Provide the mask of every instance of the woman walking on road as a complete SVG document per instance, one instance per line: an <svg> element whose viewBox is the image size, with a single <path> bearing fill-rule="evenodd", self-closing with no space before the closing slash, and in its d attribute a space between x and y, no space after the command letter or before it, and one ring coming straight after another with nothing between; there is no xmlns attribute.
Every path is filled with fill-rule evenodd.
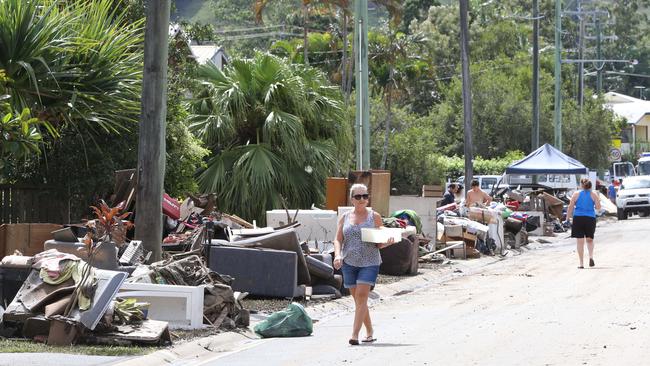
<svg viewBox="0 0 650 366"><path fill-rule="evenodd" d="M592 184L589 179L583 178L581 181L581 190L572 195L567 211L567 220L572 220L572 229L571 236L577 239L577 250L579 258L579 269L583 269L584 243L586 238L589 255L589 266L592 267L596 265L593 259L594 241L594 237L596 226L596 211L601 209L599 197L591 190Z"/></svg>
<svg viewBox="0 0 650 366"><path fill-rule="evenodd" d="M354 207L352 211L342 215L338 222L336 237L334 242L335 252L334 267L342 270L344 287L349 289L355 303L355 313L352 334L349 340L349 345L359 345L359 335L362 324L366 326L366 336L361 342L375 342L372 324L367 303L370 289L375 283L378 275L381 262L380 249L393 244L392 238L386 243L377 244L361 242L361 228L376 228L383 227L381 216L377 213L367 208L369 197L367 187L362 184L353 184L350 190L350 197Z"/></svg>

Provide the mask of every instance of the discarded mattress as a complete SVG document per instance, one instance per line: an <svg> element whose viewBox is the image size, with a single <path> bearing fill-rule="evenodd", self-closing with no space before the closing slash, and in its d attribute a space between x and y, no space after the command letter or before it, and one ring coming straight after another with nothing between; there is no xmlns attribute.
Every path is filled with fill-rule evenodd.
<svg viewBox="0 0 650 366"><path fill-rule="evenodd" d="M211 244L234 246L264 248L295 252L297 259L297 281L298 285L309 285L311 282L309 271L297 237L295 229L292 228L278 231L266 235L230 242L222 240L212 240Z"/></svg>
<svg viewBox="0 0 650 366"><path fill-rule="evenodd" d="M216 272L234 277L231 287L234 291L247 292L252 295L279 297L296 297L304 295L304 287L297 285L297 257L296 253L289 251L253 248L246 248L214 245L210 247L209 268ZM304 259L301 252L300 257Z"/></svg>

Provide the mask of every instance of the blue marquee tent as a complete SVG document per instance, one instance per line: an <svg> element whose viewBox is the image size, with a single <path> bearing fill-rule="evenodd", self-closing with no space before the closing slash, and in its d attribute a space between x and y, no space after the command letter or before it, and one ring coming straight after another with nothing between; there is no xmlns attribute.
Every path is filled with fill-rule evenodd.
<svg viewBox="0 0 650 366"><path fill-rule="evenodd" d="M581 163L575 159L563 153L547 143L531 153L524 158L512 164L506 168L506 174L588 174L588 169Z"/></svg>

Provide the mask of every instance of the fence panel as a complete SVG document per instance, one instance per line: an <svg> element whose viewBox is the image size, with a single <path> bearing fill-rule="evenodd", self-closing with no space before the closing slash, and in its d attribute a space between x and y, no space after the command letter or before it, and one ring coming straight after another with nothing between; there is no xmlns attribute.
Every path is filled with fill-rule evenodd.
<svg viewBox="0 0 650 366"><path fill-rule="evenodd" d="M24 186L0 185L0 224L19 223L47 223L66 224L70 215L67 196L58 190L47 187Z"/></svg>

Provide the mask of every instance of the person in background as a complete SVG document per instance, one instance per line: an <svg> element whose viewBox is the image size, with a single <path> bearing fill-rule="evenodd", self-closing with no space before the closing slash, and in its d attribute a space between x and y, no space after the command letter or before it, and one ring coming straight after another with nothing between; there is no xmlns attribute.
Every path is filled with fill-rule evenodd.
<svg viewBox="0 0 650 366"><path fill-rule="evenodd" d="M455 202L456 197L462 190L462 185L458 183L451 183L448 187L448 189L443 196L442 200L440 201L439 206L444 206Z"/></svg>
<svg viewBox="0 0 650 366"><path fill-rule="evenodd" d="M607 194L608 197L612 203L616 204L616 199L617 193L616 188L614 184L614 179L612 179L608 187Z"/></svg>
<svg viewBox="0 0 650 366"><path fill-rule="evenodd" d="M350 189L350 197L355 209L342 215L338 222L334 245L335 251L334 268L342 270L344 287L349 289L355 303L355 313L352 334L349 340L349 345L359 345L359 335L362 325L365 325L366 335L362 342L372 342L376 341L367 303L370 289L376 282L381 262L379 250L395 243L392 238L386 243L377 244L361 242L361 228L379 228L383 227L381 216L377 212L367 209L369 197L367 187L362 184L354 184Z"/></svg>
<svg viewBox="0 0 650 366"><path fill-rule="evenodd" d="M581 190L574 193L571 198L567 211L567 221L572 222L571 236L577 239L577 250L579 258L579 269L583 269L584 243L586 238L589 255L589 266L594 268L595 264L593 259L594 245L594 237L596 226L596 211L601 209L600 201L596 193L592 191L592 183L587 177L581 180Z"/></svg>
<svg viewBox="0 0 650 366"><path fill-rule="evenodd" d="M478 205L488 205L493 199L486 193L480 189L478 180L475 179L471 181L471 189L467 193L465 204L466 207L472 207Z"/></svg>

